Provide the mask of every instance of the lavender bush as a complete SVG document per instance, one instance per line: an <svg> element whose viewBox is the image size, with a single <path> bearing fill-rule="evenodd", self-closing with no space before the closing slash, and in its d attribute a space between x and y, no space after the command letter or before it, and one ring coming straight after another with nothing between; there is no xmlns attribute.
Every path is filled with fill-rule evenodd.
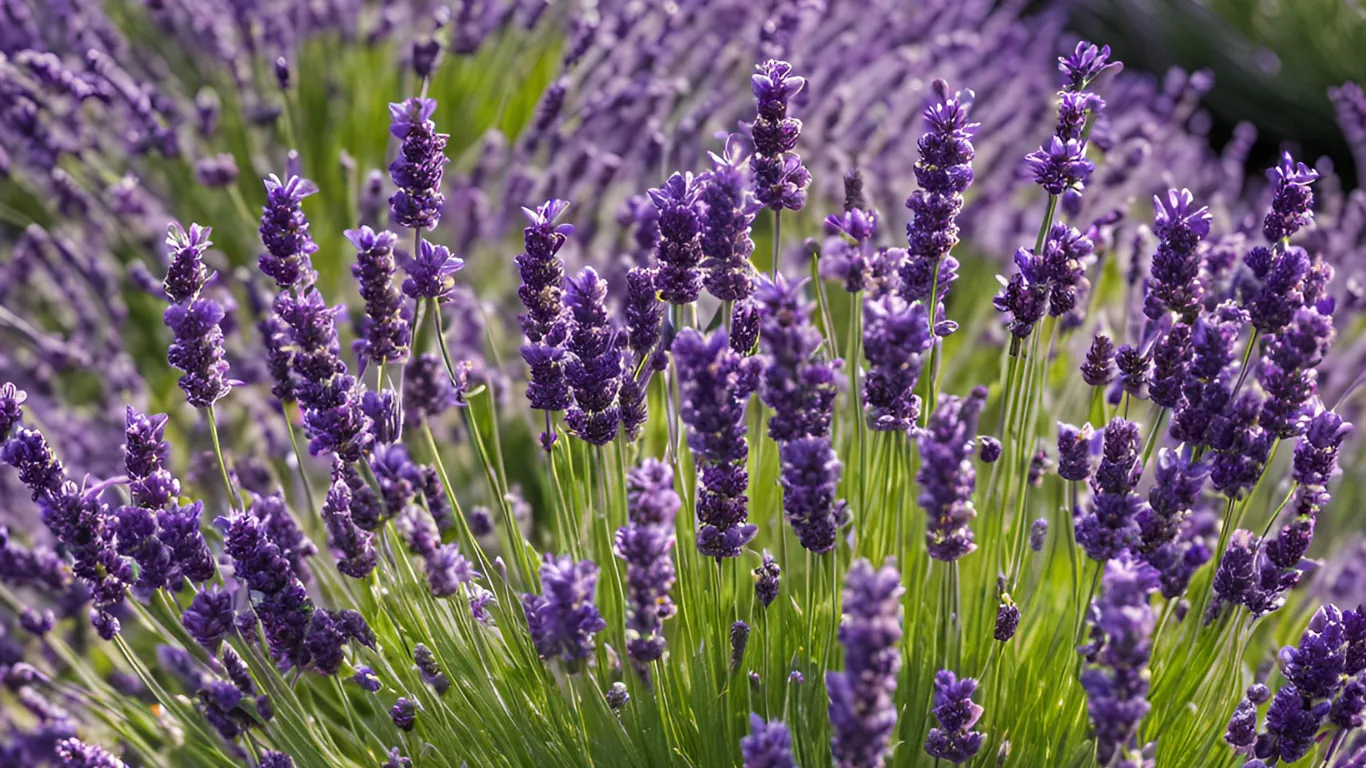
<svg viewBox="0 0 1366 768"><path fill-rule="evenodd" d="M1345 191L1329 165L1285 154L1263 180L1241 173L1253 138L1243 129L1216 155L1198 105L1210 77L1174 71L1161 83L1122 70L1107 48L1062 38L1058 13L974 3L703 4L685 11L617 1L586 9L499 2L237 6L0 0L0 330L0 764L43 766L849 766L1358 766L1366 744L1366 544L1352 516L1363 484L1352 424L1360 415L1364 193ZM1355 141L1361 124L1343 107L1344 132Z"/></svg>

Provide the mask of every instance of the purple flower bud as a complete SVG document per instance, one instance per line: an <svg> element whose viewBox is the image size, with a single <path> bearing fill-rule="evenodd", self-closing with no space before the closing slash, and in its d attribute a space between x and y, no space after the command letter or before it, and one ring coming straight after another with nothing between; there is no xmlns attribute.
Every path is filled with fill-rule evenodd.
<svg viewBox="0 0 1366 768"><path fill-rule="evenodd" d="M565 376L572 389L574 402L566 415L566 422L578 437L593 445L606 445L617 436L620 417L618 397L624 372L622 354L609 321L606 307L607 285L592 267L587 267L575 278L571 280L564 299L574 321L567 348L571 356L565 368Z"/></svg>
<svg viewBox="0 0 1366 768"><path fill-rule="evenodd" d="M1267 177L1271 181L1273 193L1271 207L1264 220L1263 232L1268 241L1274 243L1290 237L1313 221L1312 209L1313 195L1310 185L1319 178L1318 172L1309 168L1303 162L1296 162L1289 153L1284 152L1277 166L1267 172Z"/></svg>
<svg viewBox="0 0 1366 768"><path fill-rule="evenodd" d="M280 289L308 287L316 280L316 274L312 269L310 257L318 249L309 232L309 223L301 208L301 201L319 190L314 183L292 174L284 182L273 174L265 179L267 201L264 207L259 232L265 251L260 257L258 264L261 271L276 281Z"/></svg>
<svg viewBox="0 0 1366 768"><path fill-rule="evenodd" d="M203 590L197 594L183 613L182 621L187 632L211 654L216 654L221 643L235 628L235 613L233 609L233 594L214 588Z"/></svg>
<svg viewBox="0 0 1366 768"><path fill-rule="evenodd" d="M1064 140L1055 135L1050 137L1049 144L1030 153L1025 157L1026 167L1033 176L1036 183L1052 195L1060 195L1069 190L1083 190L1095 166L1085 157L1086 143L1079 139Z"/></svg>
<svg viewBox="0 0 1366 768"><path fill-rule="evenodd" d="M951 670L940 670L936 675L934 681L933 713L940 727L930 729L925 745L926 752L937 760L942 759L954 764L960 764L969 760L979 751L984 740L982 733L971 730L983 713L982 707L974 703L971 698L977 687L977 681L970 678L959 679Z"/></svg>
<svg viewBox="0 0 1366 768"><path fill-rule="evenodd" d="M880 765L885 758L897 718L894 696L902 660L899 648L901 638L900 599L904 591L898 571L889 564L877 570L866 560L860 559L852 564L846 575L842 601L844 616L838 631L839 640L844 649L844 670L826 672L826 683L829 699L829 716L832 730L831 749L835 764L841 768Z"/></svg>
<svg viewBox="0 0 1366 768"><path fill-rule="evenodd" d="M410 329L407 319L403 316L402 295L392 282L396 269L393 248L397 236L386 230L377 233L368 227L363 226L358 230L346 230L345 234L357 251L357 260L351 271L358 282L360 294L365 303L365 336L358 341L358 356L363 360L379 364L401 360L406 356L410 340Z"/></svg>
<svg viewBox="0 0 1366 768"><path fill-rule="evenodd" d="M838 529L848 522L849 515L845 501L836 499L842 466L829 439L822 437L801 437L780 444L780 484L783 490L783 504L785 519L792 525L801 545L812 552L819 554L831 551L835 547Z"/></svg>
<svg viewBox="0 0 1366 768"><path fill-rule="evenodd" d="M890 293L878 299L866 298L863 303L864 320L863 341L868 367L863 392L869 429L880 431L904 431L914 424L920 413L920 399L914 392L922 370L924 354L930 349L932 341L927 311L922 303L909 304L898 296Z"/></svg>
<svg viewBox="0 0 1366 768"><path fill-rule="evenodd" d="M1076 92L1085 89L1088 84L1106 70L1123 67L1119 61L1109 62L1111 52L1109 46L1098 47L1086 41L1079 41L1073 53L1059 58L1059 69L1063 74L1062 84L1065 90Z"/></svg>
<svg viewBox="0 0 1366 768"><path fill-rule="evenodd" d="M124 762L98 746L85 743L73 737L64 739L56 744L56 752L63 768L127 768Z"/></svg>
<svg viewBox="0 0 1366 768"><path fill-rule="evenodd" d="M750 233L757 204L746 190L742 169L745 162L744 148L739 136L732 134L727 140L722 155L711 154L714 168L699 179L701 190L698 197L704 212L701 221L700 249L704 259L701 265L706 272L704 285L711 294L722 301L739 301L749 296L755 288L754 270L749 260L754 248Z"/></svg>
<svg viewBox="0 0 1366 768"><path fill-rule="evenodd" d="M993 635L994 639L1001 642L1006 642L1013 638L1017 630L1020 619L1020 611L1018 607L1008 595L1004 595L997 611Z"/></svg>
<svg viewBox="0 0 1366 768"><path fill-rule="evenodd" d="M380 680L375 676L374 671L368 666L362 665L357 667L352 679L357 685L368 692L373 693L378 692L382 686Z"/></svg>
<svg viewBox="0 0 1366 768"><path fill-rule="evenodd" d="M0 445L6 440L13 429L22 423L22 412L21 407L27 398L27 393L8 381L0 385Z"/></svg>
<svg viewBox="0 0 1366 768"><path fill-rule="evenodd" d="M1115 349L1109 337L1098 333L1094 337L1081 369L1082 377L1088 385L1101 387L1106 386L1114 380L1116 373L1116 369L1114 361Z"/></svg>
<svg viewBox="0 0 1366 768"><path fill-rule="evenodd" d="M659 230L660 234L655 256L656 265L655 286L662 300L674 304L686 304L695 301L700 293L703 281L701 266L703 261L702 240L702 218L704 207L699 200L701 185L695 182L693 175L675 173L659 188L649 190L649 195L658 211Z"/></svg>
<svg viewBox="0 0 1366 768"><path fill-rule="evenodd" d="M527 396L534 410L562 411L569 405L570 393L564 374L564 345L569 332L570 319L562 301L563 264L557 254L574 228L567 224L554 224L569 205L564 200L550 200L535 210L523 209L532 224L524 230L525 250L516 260L521 280L518 294L527 311L520 319L527 342L522 349L522 356L532 371Z"/></svg>
<svg viewBox="0 0 1366 768"><path fill-rule="evenodd" d="M927 425L916 437L923 464L915 477L921 488L917 500L927 514L926 542L931 558L943 561L955 560L975 550L970 522L977 516L971 498L975 488L976 472L970 460L979 417L986 404L987 393L985 387L975 387L966 399L942 395Z"/></svg>
<svg viewBox="0 0 1366 768"><path fill-rule="evenodd" d="M675 543L673 521L681 503L673 487L673 473L667 464L647 458L640 468L630 471L628 483L628 502L631 523L615 532L614 553L627 563L626 579L628 608L627 629L627 651L633 661L642 666L662 657L665 647L662 622L673 616L676 610L669 596L675 573L670 553Z"/></svg>
<svg viewBox="0 0 1366 768"><path fill-rule="evenodd" d="M420 240L416 258L410 259L405 263L405 270L408 275L403 284L403 293L416 300L431 298L443 303L451 299L455 284L453 275L465 266L463 260L451 254L446 247L434 244L426 240Z"/></svg>
<svg viewBox="0 0 1366 768"><path fill-rule="evenodd" d="M1031 525L1028 544L1031 550L1036 553L1041 551L1048 532L1049 524L1045 518L1037 518Z"/></svg>
<svg viewBox="0 0 1366 768"><path fill-rule="evenodd" d="M568 555L554 556L546 554L540 570L543 595L524 594L522 600L531 635L539 656L548 661L559 657L574 671L581 661L590 657L595 647L594 635L607 626L593 602L598 578L598 567L588 560L576 562Z"/></svg>
<svg viewBox="0 0 1366 768"><path fill-rule="evenodd" d="M178 382L191 406L202 408L211 406L230 391L231 385L226 378L228 366L223 345L223 334L220 325L224 317L223 307L213 299L197 298L186 304L175 304L165 309L164 322L173 332L174 339L168 350L168 363L184 372Z"/></svg>
<svg viewBox="0 0 1366 768"><path fill-rule="evenodd" d="M697 540L699 550L705 557L738 557L742 547L756 534L756 527L748 522L746 489L748 447L745 437L745 407L756 386L758 361L754 358L743 359L730 348L724 330L705 337L691 329L684 329L673 343L681 396L681 419L688 428L688 444L697 458L701 474L698 493L697 512L699 527Z"/></svg>
<svg viewBox="0 0 1366 768"><path fill-rule="evenodd" d="M1188 189L1170 189L1166 197L1154 196L1155 214L1154 229L1160 242L1151 263L1151 278L1147 285L1144 306L1145 315L1156 321L1171 311L1187 323L1193 322L1203 300L1202 285L1199 280L1200 262L1197 251L1201 241L1208 235L1211 217L1207 207L1193 209L1193 196Z"/></svg>
<svg viewBox="0 0 1366 768"><path fill-rule="evenodd" d="M771 59L757 66L758 74L751 76L751 87L757 103L757 118L748 128L756 152L751 162L754 189L758 202L776 211L801 209L805 204L810 175L794 151L802 128L801 122L788 116L789 100L804 88L805 79L792 74L792 65L786 62Z"/></svg>
<svg viewBox="0 0 1366 768"><path fill-rule="evenodd" d="M1133 491L1142 470L1139 458L1139 428L1137 424L1117 417L1104 430L1102 460L1090 482L1093 493L1091 509L1077 517L1076 538L1091 559L1105 563L1136 543L1139 535L1138 518L1144 514L1148 504Z"/></svg>
<svg viewBox="0 0 1366 768"><path fill-rule="evenodd" d="M427 685L431 686L438 696L444 695L450 687L450 680L441 668L434 655L428 647L420 642L414 646L413 653L414 664L423 680Z"/></svg>
<svg viewBox="0 0 1366 768"><path fill-rule="evenodd" d="M618 712L626 706L630 700L629 692L625 684L621 682L614 682L605 695L605 698L609 706L614 712Z"/></svg>
<svg viewBox="0 0 1366 768"><path fill-rule="evenodd" d="M744 768L796 768L796 763L792 752L791 735L786 725L780 721L766 723L758 714L750 714L750 734L740 740Z"/></svg>
<svg viewBox="0 0 1366 768"><path fill-rule="evenodd" d="M400 697L390 710L390 716L396 726L407 733L413 730L418 710L417 703L405 697ZM396 749L391 752L391 756L398 751Z"/></svg>
<svg viewBox="0 0 1366 768"><path fill-rule="evenodd" d="M1186 402L1184 392L1188 372L1192 359L1192 334L1190 326L1179 322L1158 340L1152 350L1153 368L1149 395L1155 404L1164 408L1179 410Z"/></svg>
<svg viewBox="0 0 1366 768"><path fill-rule="evenodd" d="M1354 427L1332 411L1324 410L1310 420L1303 436L1296 445L1294 456L1292 476L1297 483L1308 486L1326 486L1337 472L1338 463L1337 456L1341 444L1351 432Z"/></svg>
<svg viewBox="0 0 1366 768"><path fill-rule="evenodd" d="M397 190L389 199L392 219L397 226L421 230L435 229L446 199L440 190L444 167L450 161L444 154L448 135L437 133L435 124L431 118L438 104L433 99L412 98L403 102L389 104L391 122L390 133L401 141L399 155L389 166L390 176Z"/></svg>
<svg viewBox="0 0 1366 768"><path fill-rule="evenodd" d="M1089 481L1093 468L1092 457L1096 451L1096 434L1088 422L1079 428L1070 424L1058 422L1058 474L1065 480L1079 482Z"/></svg>
<svg viewBox="0 0 1366 768"><path fill-rule="evenodd" d="M179 223L171 222L166 240L169 264L163 287L166 294L173 303L181 304L189 302L199 295L211 276L203 262L204 253L212 243L208 238L212 229L192 223L187 233Z"/></svg>
<svg viewBox="0 0 1366 768"><path fill-rule="evenodd" d="M754 570L755 581L755 597L766 610L778 596L781 584L781 568L768 550L764 550L761 565Z"/></svg>
<svg viewBox="0 0 1366 768"><path fill-rule="evenodd" d="M1327 353L1335 336L1332 316L1322 314L1312 306L1296 310L1291 322L1265 346L1265 354L1257 371L1258 379L1267 395L1260 421L1261 425L1278 438L1289 438L1302 434L1310 416L1309 405L1317 391L1317 367Z"/></svg>
<svg viewBox="0 0 1366 768"><path fill-rule="evenodd" d="M1093 607L1094 623L1093 635L1099 638L1100 646L1094 649L1092 664L1082 673L1081 682L1088 696L1088 713L1096 732L1098 762L1109 765L1116 752L1127 751L1142 719L1148 711L1148 666L1155 620L1148 598L1157 584L1157 574L1150 567L1126 554L1105 564L1100 597Z"/></svg>
<svg viewBox="0 0 1366 768"><path fill-rule="evenodd" d="M1256 742L1258 726L1256 706L1248 699L1244 698L1239 703L1230 718L1223 740L1241 754L1250 755Z"/></svg>

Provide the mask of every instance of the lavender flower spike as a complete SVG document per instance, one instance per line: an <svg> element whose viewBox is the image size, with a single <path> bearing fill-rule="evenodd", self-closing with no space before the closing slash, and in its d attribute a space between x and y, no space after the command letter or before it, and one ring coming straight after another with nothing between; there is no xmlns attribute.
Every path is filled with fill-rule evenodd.
<svg viewBox="0 0 1366 768"><path fill-rule="evenodd" d="M1309 186L1319 178L1319 173L1300 162L1296 162L1289 153L1285 151L1276 167L1266 173L1272 184L1273 194L1271 206L1263 222L1263 233L1269 242L1274 243L1288 239L1313 221L1312 205L1313 193Z"/></svg>
<svg viewBox="0 0 1366 768"><path fill-rule="evenodd" d="M259 256L258 265L263 273L275 280L280 289L302 289L312 284L317 279L309 257L319 249L309 233L309 222L301 209L301 200L319 191L315 183L291 174L285 182L273 174L265 179L267 202L263 209L259 233L266 252Z"/></svg>
<svg viewBox="0 0 1366 768"><path fill-rule="evenodd" d="M974 703L971 698L977 687L977 681L970 678L959 679L951 670L940 670L936 675L934 681L933 713L940 726L930 730L924 747L929 756L956 764L960 764L969 760L980 750L984 737L982 733L971 730L983 713L982 707Z"/></svg>
<svg viewBox="0 0 1366 768"><path fill-rule="evenodd" d="M524 231L525 251L515 259L521 281L518 294L527 311L519 317L526 341L521 350L522 357L531 369L527 397L533 409L549 412L564 410L570 404L570 392L564 370L565 344L569 333L571 321L562 299L564 268L558 252L573 231L572 225L555 223L568 207L568 202L551 199L535 210L523 209L531 224ZM553 440L553 432L542 434L543 445Z"/></svg>
<svg viewBox="0 0 1366 768"><path fill-rule="evenodd" d="M697 506L698 524L697 546L702 555L719 558L739 556L743 546L755 536L756 526L749 524L746 494L748 445L746 441L744 413L749 397L757 386L758 358L743 358L731 349L723 329L706 338L692 329L686 329L675 339L672 350L677 365L682 404L680 417L688 428L688 444L697 458L701 474Z"/></svg>
<svg viewBox="0 0 1366 768"><path fill-rule="evenodd" d="M1200 243L1209 233L1211 215L1207 207L1193 208L1193 196L1188 189L1170 189L1165 197L1154 195L1155 216L1154 229L1159 238L1159 245L1151 264L1151 275L1144 301L1144 314L1155 321L1172 311L1185 323L1192 323L1202 307L1203 287L1199 279L1201 260L1198 251Z"/></svg>
<svg viewBox="0 0 1366 768"><path fill-rule="evenodd" d="M889 293L879 298L865 298L864 303L863 343L868 366L863 393L869 428L876 431L904 431L913 425L919 417L921 405L919 395L913 394L923 368L923 356L930 348L932 342L927 311L923 303L909 303L899 296Z"/></svg>
<svg viewBox="0 0 1366 768"><path fill-rule="evenodd" d="M443 303L451 299L455 286L453 275L464 267L464 261L454 255L444 246L434 244L426 240L419 241L417 255L405 264L405 270L408 275L403 284L403 293L416 300L427 298Z"/></svg>
<svg viewBox="0 0 1366 768"><path fill-rule="evenodd" d="M786 725L780 721L766 722L758 714L750 714L750 734L739 740L743 759L743 768L798 768L792 753L791 735Z"/></svg>
<svg viewBox="0 0 1366 768"><path fill-rule="evenodd" d="M391 218L398 226L420 230L435 229L445 203L441 188L444 166L450 162L444 153L448 135L436 133L435 124L431 119L437 105L434 99L412 98L400 103L390 103L389 108L391 120L390 133L401 141L399 156L389 166L390 176L398 190L390 197Z"/></svg>
<svg viewBox="0 0 1366 768"><path fill-rule="evenodd" d="M905 205L912 213L912 221L907 226L907 257L900 270L901 288L905 300L928 303L933 293L936 305L928 310L933 313L937 335L948 335L939 331L939 320L951 277L956 277L957 262L948 255L958 240L957 216L963 207L963 194L973 179L972 161L974 154L972 139L980 124L968 122L968 114L974 95L972 91L949 93L947 83L938 79L931 85L937 100L925 109L924 116L928 129L919 141L920 158L914 167L919 187L906 201Z"/></svg>
<svg viewBox="0 0 1366 768"><path fill-rule="evenodd" d="M788 116L789 101L805 86L805 79L792 74L792 65L786 62L771 59L758 66L758 73L751 77L751 87L757 103L757 118L748 128L756 151L751 163L755 193L759 203L777 212L784 209L799 210L805 205L810 175L795 150L802 126L800 121Z"/></svg>
<svg viewBox="0 0 1366 768"><path fill-rule="evenodd" d="M575 562L569 555L554 556L546 554L540 570L543 595L523 595L522 601L535 647L541 658L547 660L560 658L574 670L581 661L590 657L595 647L593 636L607 626L593 602L598 578L598 567L590 561Z"/></svg>
<svg viewBox="0 0 1366 768"><path fill-rule="evenodd" d="M703 283L702 216L704 208L699 201L700 188L692 175L675 173L659 188L649 190L649 196L658 211L660 235L656 251L655 287L663 301L673 304L687 304L697 300Z"/></svg>
<svg viewBox="0 0 1366 768"><path fill-rule="evenodd" d="M877 570L866 560L859 559L847 571L843 595L844 617L838 636L845 652L845 667L843 672L827 672L826 681L829 698L829 715L832 729L831 752L837 768L881 768L898 718L893 695L902 661L898 647L901 637L900 598L904 591L898 571L889 564Z"/></svg>
<svg viewBox="0 0 1366 768"><path fill-rule="evenodd" d="M740 137L732 134L727 140L722 155L711 154L714 168L700 178L701 188L699 199L704 208L700 246L704 260L701 266L706 272L704 285L710 294L723 301L740 301L749 296L755 288L754 269L750 261L754 246L750 233L757 204L746 188L742 172L746 159Z"/></svg>
<svg viewBox="0 0 1366 768"><path fill-rule="evenodd" d="M165 242L168 248L168 270L162 287L172 303L185 303L197 297L211 276L203 262L204 253L213 243L208 239L212 229L192 223L187 232L178 222L171 222Z"/></svg>
<svg viewBox="0 0 1366 768"><path fill-rule="evenodd" d="M603 446L617 437L620 418L618 398L624 374L623 355L608 319L606 306L607 284L592 267L586 267L576 278L571 279L564 299L574 320L567 347L570 354L565 370L566 378L572 389L574 401L566 416L566 422L578 437L592 445Z"/></svg>
<svg viewBox="0 0 1366 768"><path fill-rule="evenodd" d="M364 336L356 342L357 355L361 360L379 364L399 361L407 356L411 333L408 320L403 315L403 297L393 283L396 266L393 252L396 236L387 230L377 232L364 225L358 230L346 230L344 234L357 250L357 260L351 270L359 285L360 294L365 303Z"/></svg>
<svg viewBox="0 0 1366 768"><path fill-rule="evenodd" d="M669 596L675 575L671 554L674 543L674 516L682 503L673 488L673 472L667 464L654 459L647 459L640 467L631 471L627 481L631 523L615 532L614 553L627 563L626 577L628 606L627 632L627 651L633 661L642 666L662 657L665 648L663 621L673 616L676 610Z"/></svg>
<svg viewBox="0 0 1366 768"><path fill-rule="evenodd" d="M1139 535L1138 520L1148 505L1134 490L1142 470L1139 454L1139 426L1135 423L1116 417L1104 430L1102 460L1090 482L1093 493L1092 508L1077 518L1075 537L1091 559L1102 562L1115 558L1125 549L1135 545Z"/></svg>
<svg viewBox="0 0 1366 768"><path fill-rule="evenodd" d="M977 549L969 523L977 516L971 500L976 478L972 460L978 420L986 402L987 390L979 385L964 399L946 395L942 396L926 427L916 438L923 463L916 477L921 489L917 501L926 511L927 520L926 541L930 556L936 560L953 561Z"/></svg>
<svg viewBox="0 0 1366 768"><path fill-rule="evenodd" d="M172 330L174 339L168 350L168 362L183 373L178 382L189 403L196 408L207 408L230 392L232 384L227 378L229 365L225 358L224 337L221 324L224 318L224 309L216 300L200 297L183 304L173 304L166 309L163 315L164 324Z"/></svg>
<svg viewBox="0 0 1366 768"><path fill-rule="evenodd" d="M1105 564L1100 597L1094 605L1095 622L1093 633L1100 645L1088 649L1088 658L1093 664L1081 674L1081 682L1088 695L1088 713L1096 732L1097 762L1108 766L1117 752L1126 752L1132 748L1139 724L1150 708L1147 701L1148 681L1146 670L1149 660L1155 620L1148 598L1157 585L1157 574L1148 566L1125 553Z"/></svg>

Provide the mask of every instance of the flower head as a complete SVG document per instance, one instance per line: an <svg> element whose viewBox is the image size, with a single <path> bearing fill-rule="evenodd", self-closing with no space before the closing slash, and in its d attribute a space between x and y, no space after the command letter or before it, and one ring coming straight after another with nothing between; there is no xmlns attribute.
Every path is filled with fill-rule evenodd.
<svg viewBox="0 0 1366 768"><path fill-rule="evenodd" d="M273 279L281 289L307 287L317 279L309 257L319 249L309 233L309 221L301 210L302 199L318 192L317 186L312 182L292 174L284 181L272 173L264 181L267 192L267 202L263 209L259 232L265 251L259 258L258 265L262 272Z"/></svg>
<svg viewBox="0 0 1366 768"><path fill-rule="evenodd" d="M447 248L424 239L420 241L417 256L407 261L404 268L408 275L403 284L403 294L417 300L428 298L435 299L440 303L451 299L455 284L453 275L465 266L463 260L451 254Z"/></svg>
<svg viewBox="0 0 1366 768"><path fill-rule="evenodd" d="M445 203L441 188L442 177L449 160L444 154L448 135L437 133L432 118L438 103L433 99L412 98L400 103L390 103L389 110L391 120L390 133L401 141L399 155L389 166L390 176L398 190L390 198L391 217L398 226L419 230L435 228Z"/></svg>
<svg viewBox="0 0 1366 768"><path fill-rule="evenodd" d="M982 715L983 709L971 700L977 686L977 681L970 678L959 679L951 670L941 670L935 674L934 682L933 713L940 726L930 730L925 745L926 752L936 759L943 759L954 764L960 764L972 758L980 750L984 737L982 733L971 730Z"/></svg>
<svg viewBox="0 0 1366 768"><path fill-rule="evenodd" d="M605 628L606 624L593 602L598 578L598 567L590 561L574 561L569 555L553 556L547 553L541 567L542 595L524 595L522 601L534 643L540 657L548 661L559 657L572 668L592 655L595 645L593 636Z"/></svg>

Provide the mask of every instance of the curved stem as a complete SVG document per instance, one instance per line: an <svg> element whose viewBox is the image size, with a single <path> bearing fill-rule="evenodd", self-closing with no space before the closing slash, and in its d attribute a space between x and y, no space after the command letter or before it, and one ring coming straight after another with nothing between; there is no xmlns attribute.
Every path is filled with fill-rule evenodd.
<svg viewBox="0 0 1366 768"><path fill-rule="evenodd" d="M214 407L210 405L205 408L213 448L228 494L229 503L239 509L244 509L241 497L232 480L224 459L217 428Z"/></svg>

